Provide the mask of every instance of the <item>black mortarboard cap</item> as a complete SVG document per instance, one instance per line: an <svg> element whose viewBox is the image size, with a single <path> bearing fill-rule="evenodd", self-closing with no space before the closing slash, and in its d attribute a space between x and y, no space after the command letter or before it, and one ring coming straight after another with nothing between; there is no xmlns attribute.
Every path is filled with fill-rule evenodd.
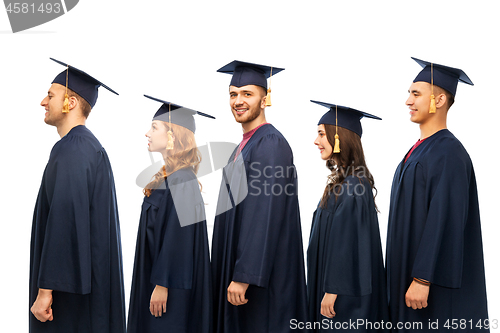
<svg viewBox="0 0 500 333"><path fill-rule="evenodd" d="M446 90L455 96L457 87L459 81L470 85L474 85L470 79L463 70L433 63L432 63L425 61L412 57L419 65L423 67L422 71L416 77L413 82L417 82L421 81L430 83L440 87ZM432 75L430 74L432 69Z"/></svg>
<svg viewBox="0 0 500 333"><path fill-rule="evenodd" d="M247 85L255 85L260 86L267 90L267 78L280 72L284 70L283 68L280 68L262 65L239 61L235 60L219 69L217 72L225 73L233 75L231 80L230 85L240 87Z"/></svg>
<svg viewBox="0 0 500 333"><path fill-rule="evenodd" d="M202 116L210 118L215 119L213 116L197 111L166 101L146 95L143 96L158 102L163 103L162 105L154 115L153 120L158 120L166 122L170 122L175 124L186 128L190 130L194 133L196 128L195 124L194 115L198 114Z"/></svg>
<svg viewBox="0 0 500 333"><path fill-rule="evenodd" d="M76 93L88 102L92 108L93 108L96 103L98 95L98 88L101 86L105 88L115 94L117 95L119 94L101 82L84 72L72 66L52 58L50 59L68 68L65 70L56 76L52 83L56 83L67 87Z"/></svg>
<svg viewBox="0 0 500 333"><path fill-rule="evenodd" d="M345 128L352 131L356 133L361 137L362 135L362 128L360 120L364 117L381 120L381 118L371 114L361 111L347 107L333 104L327 103L311 100L311 102L321 105L330 109L330 110L323 115L317 125L324 124L337 125L337 126Z"/></svg>

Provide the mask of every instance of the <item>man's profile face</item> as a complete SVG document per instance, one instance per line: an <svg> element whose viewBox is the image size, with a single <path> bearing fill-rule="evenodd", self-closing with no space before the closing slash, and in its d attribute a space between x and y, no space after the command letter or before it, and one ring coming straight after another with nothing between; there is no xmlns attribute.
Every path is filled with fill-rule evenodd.
<svg viewBox="0 0 500 333"><path fill-rule="evenodd" d="M230 104L233 115L238 123L246 123L255 120L261 113L265 106L265 97L264 90L262 87L254 85L247 85L240 87L230 86L229 92L230 96Z"/></svg>
<svg viewBox="0 0 500 333"><path fill-rule="evenodd" d="M56 126L61 123L65 116L62 112L64 101L65 91L65 87L57 83L53 83L50 88L46 97L42 100L41 104L45 109L46 112L44 120L46 124Z"/></svg>
<svg viewBox="0 0 500 333"><path fill-rule="evenodd" d="M422 124L426 123L433 115L429 113L430 103L431 89L431 85L426 82L419 82L421 81L412 83L409 90L409 96L406 103L410 110L410 120L415 123Z"/></svg>

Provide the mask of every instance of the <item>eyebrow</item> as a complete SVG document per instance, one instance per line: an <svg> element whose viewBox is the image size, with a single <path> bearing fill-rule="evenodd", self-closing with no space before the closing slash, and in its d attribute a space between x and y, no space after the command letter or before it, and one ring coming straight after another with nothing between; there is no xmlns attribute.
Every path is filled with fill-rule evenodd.
<svg viewBox="0 0 500 333"><path fill-rule="evenodd" d="M418 94L422 93L418 90L414 89L415 90L410 90L412 91L408 90L408 93L420 93Z"/></svg>
<svg viewBox="0 0 500 333"><path fill-rule="evenodd" d="M229 91L230 95L232 93L238 94L236 93L254 93L254 91L248 90L242 90L240 91Z"/></svg>

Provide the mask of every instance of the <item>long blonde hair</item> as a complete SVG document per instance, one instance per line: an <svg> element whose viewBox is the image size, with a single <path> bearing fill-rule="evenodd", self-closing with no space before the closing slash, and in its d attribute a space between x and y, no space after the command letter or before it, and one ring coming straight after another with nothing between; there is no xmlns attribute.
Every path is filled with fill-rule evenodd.
<svg viewBox="0 0 500 333"><path fill-rule="evenodd" d="M143 191L145 196L149 197L154 190L160 187L167 177L176 171L181 169L188 168L192 170L196 176L201 160L201 154L197 146L193 132L181 126L171 123L170 127L175 137L174 146L172 153L168 155L165 161L165 165L154 175L151 182L147 184ZM169 129L169 123L165 122L161 122L166 126L167 130Z"/></svg>

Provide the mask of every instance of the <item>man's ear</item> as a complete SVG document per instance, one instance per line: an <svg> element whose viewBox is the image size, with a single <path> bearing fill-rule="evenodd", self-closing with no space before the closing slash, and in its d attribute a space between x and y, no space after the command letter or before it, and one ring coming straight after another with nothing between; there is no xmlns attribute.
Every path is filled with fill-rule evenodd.
<svg viewBox="0 0 500 333"><path fill-rule="evenodd" d="M443 93L441 93L436 96L435 95L436 108L441 108L446 105L447 101L447 98L445 94Z"/></svg>
<svg viewBox="0 0 500 333"><path fill-rule="evenodd" d="M263 109L265 109L266 105L266 102L267 92L265 92L262 97L261 100L261 104L260 108Z"/></svg>
<svg viewBox="0 0 500 333"><path fill-rule="evenodd" d="M69 96L69 109L70 111L77 107L79 103L77 98L75 96L71 96L70 98Z"/></svg>

